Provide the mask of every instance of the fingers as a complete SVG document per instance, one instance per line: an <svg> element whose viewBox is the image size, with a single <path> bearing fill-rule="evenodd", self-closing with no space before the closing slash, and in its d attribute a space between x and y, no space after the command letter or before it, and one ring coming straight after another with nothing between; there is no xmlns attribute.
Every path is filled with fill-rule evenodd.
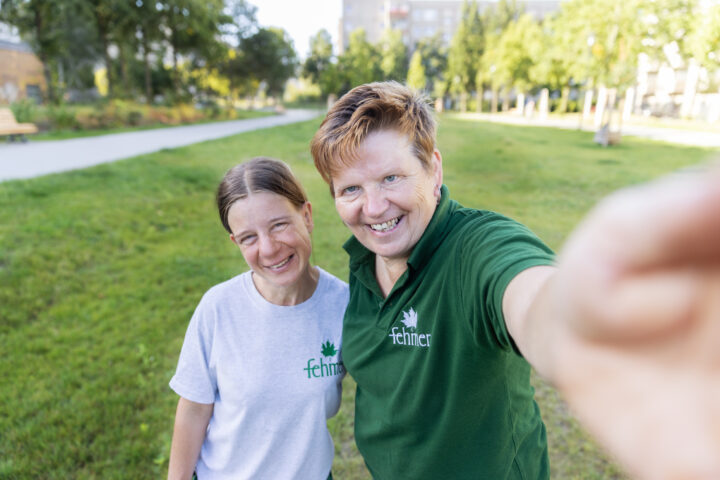
<svg viewBox="0 0 720 480"><path fill-rule="evenodd" d="M590 339L634 342L668 334L678 329L688 328L698 317L698 307L708 295L720 296L720 291L708 291L707 287L720 273L720 167L707 171L674 175L653 183L619 192L600 204L569 240L558 261L568 292L568 305L573 311L571 318L575 328Z"/></svg>
<svg viewBox="0 0 720 480"><path fill-rule="evenodd" d="M706 171L676 174L646 185L617 193L601 204L595 216L608 237L602 244L607 250L603 252L620 268L638 270L685 264L704 266L720 263L720 164Z"/></svg>

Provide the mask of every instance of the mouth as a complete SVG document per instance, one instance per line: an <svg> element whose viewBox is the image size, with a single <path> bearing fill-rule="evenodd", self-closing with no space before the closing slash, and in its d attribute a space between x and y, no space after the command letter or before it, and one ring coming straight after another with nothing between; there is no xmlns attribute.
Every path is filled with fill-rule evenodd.
<svg viewBox="0 0 720 480"><path fill-rule="evenodd" d="M271 270L279 270L281 269L291 261L294 256L294 254L293 254L276 264L267 266L265 267Z"/></svg>
<svg viewBox="0 0 720 480"><path fill-rule="evenodd" d="M386 233L391 231L395 229L398 224L403 217L404 216L400 216L389 220L382 223L373 224L369 224L370 229L376 232L381 233Z"/></svg>

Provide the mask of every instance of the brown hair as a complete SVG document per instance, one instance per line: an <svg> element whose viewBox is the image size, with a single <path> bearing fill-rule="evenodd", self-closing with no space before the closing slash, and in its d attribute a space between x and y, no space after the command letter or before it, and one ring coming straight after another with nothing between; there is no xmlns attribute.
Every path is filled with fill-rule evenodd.
<svg viewBox="0 0 720 480"><path fill-rule="evenodd" d="M269 192L283 196L298 208L307 202L307 197L300 183L295 177L287 164L279 160L266 157L256 157L230 169L223 178L218 187L216 199L221 222L228 232L232 232L228 223L228 213L232 205L237 201L247 197L250 193Z"/></svg>
<svg viewBox="0 0 720 480"><path fill-rule="evenodd" d="M356 158L356 152L360 145L371 132L385 129L397 131L408 136L413 152L425 168L429 168L436 137L436 123L428 99L424 95L394 81L365 84L357 87L348 92L331 108L311 142L311 151L317 169L329 186L333 194L332 177L341 167L350 165Z"/></svg>

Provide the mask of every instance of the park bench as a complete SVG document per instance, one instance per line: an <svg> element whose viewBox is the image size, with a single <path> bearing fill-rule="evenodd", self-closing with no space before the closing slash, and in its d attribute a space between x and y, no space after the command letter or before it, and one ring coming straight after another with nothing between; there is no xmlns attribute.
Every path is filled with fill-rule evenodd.
<svg viewBox="0 0 720 480"><path fill-rule="evenodd" d="M9 141L13 142L18 135L23 142L27 141L25 134L37 133L38 131L37 127L31 123L19 123L17 122L13 113L9 108L0 108L0 136L9 135Z"/></svg>

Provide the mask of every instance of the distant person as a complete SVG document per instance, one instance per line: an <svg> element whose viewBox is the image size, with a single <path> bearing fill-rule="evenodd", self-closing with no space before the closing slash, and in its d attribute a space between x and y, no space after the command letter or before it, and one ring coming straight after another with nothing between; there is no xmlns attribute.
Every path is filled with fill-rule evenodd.
<svg viewBox="0 0 720 480"><path fill-rule="evenodd" d="M497 213L466 208L451 199L443 180L442 156L436 145L436 124L425 98L403 86L391 82L366 84L353 89L332 106L310 145L316 167L329 185L338 214L353 235L344 246L350 257L350 299L343 326L343 359L356 384L355 441L373 477L378 480L447 479L546 479L550 477L545 428L530 383L530 366L556 386L585 425L631 473L646 479L720 479L720 174L683 176L619 193L602 202L574 232L558 257L526 227Z"/></svg>
<svg viewBox="0 0 720 480"><path fill-rule="evenodd" d="M342 317L348 300L348 285L310 263L313 223L311 206L300 184L283 162L267 158L256 158L231 169L219 185L217 199L221 222L240 251L251 270L213 287L204 295L190 322L171 387L179 396L169 466L168 479L190 479L196 470L198 479L293 479L324 480L330 477L334 448L325 421L337 413L341 398L341 381L345 372L340 354Z"/></svg>

